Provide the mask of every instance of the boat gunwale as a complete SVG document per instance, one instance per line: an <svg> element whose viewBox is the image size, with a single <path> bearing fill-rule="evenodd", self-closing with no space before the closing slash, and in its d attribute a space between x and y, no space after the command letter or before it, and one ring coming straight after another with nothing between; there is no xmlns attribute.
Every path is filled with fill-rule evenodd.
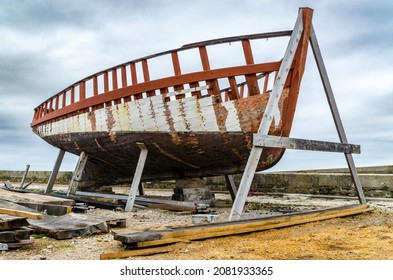
<svg viewBox="0 0 393 280"><path fill-rule="evenodd" d="M34 108L37 109L43 105L50 100L58 96L72 88L78 86L81 82L85 82L90 80L97 76L107 73L112 70L120 68L135 63L165 55L175 52L183 51L204 46L216 45L221 44L228 43L245 40L265 39L272 38L291 36L293 30L284 30L286 31L281 31L251 34L247 35L243 35L227 37L203 41L198 42L184 45L182 47L156 53L151 55L145 56L132 60L110 67L95 73L88 76L75 82L47 99Z"/></svg>
<svg viewBox="0 0 393 280"><path fill-rule="evenodd" d="M173 76L149 81L123 87L84 99L48 113L41 117L33 120L31 126L33 127L41 124L72 113L77 112L83 113L84 110L97 105L117 99L160 88L173 86ZM278 70L281 62L266 62L268 63L263 63L215 69L177 75L177 81L181 81L180 84L218 79L227 77L229 72L234 76L238 76L257 73L270 73ZM166 93L160 95L165 98ZM200 78L195 76L200 75Z"/></svg>

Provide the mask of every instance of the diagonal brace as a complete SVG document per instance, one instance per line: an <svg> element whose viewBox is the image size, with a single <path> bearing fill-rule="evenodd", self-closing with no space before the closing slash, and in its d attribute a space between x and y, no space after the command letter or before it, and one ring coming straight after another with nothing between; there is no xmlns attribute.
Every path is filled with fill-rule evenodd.
<svg viewBox="0 0 393 280"><path fill-rule="evenodd" d="M343 126L335 100L332 89L327 73L325 65L323 61L322 56L317 39L313 26L311 26L310 41L314 56L319 72L325 92L332 114L335 124L341 143L348 143L348 142ZM360 204L365 204L366 200L363 191L359 177L357 173L352 154L348 153L345 153L345 157L354 183L359 200Z"/></svg>
<svg viewBox="0 0 393 280"><path fill-rule="evenodd" d="M300 40L303 33L303 15L302 10L300 10L282 62L281 64L269 99L258 131L258 135L267 135L269 131L272 122L275 115L275 111L277 107L290 69ZM263 149L262 147L253 146L250 153L239 187L237 194L228 219L231 220L234 218L240 219L242 214L249 190L255 174Z"/></svg>

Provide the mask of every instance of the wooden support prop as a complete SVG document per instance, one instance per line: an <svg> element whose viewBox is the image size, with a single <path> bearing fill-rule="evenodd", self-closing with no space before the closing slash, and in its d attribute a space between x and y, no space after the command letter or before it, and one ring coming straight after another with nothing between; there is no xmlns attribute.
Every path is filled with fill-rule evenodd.
<svg viewBox="0 0 393 280"><path fill-rule="evenodd" d="M219 223L214 223L177 228L173 228L161 230L145 231L146 232L118 233L114 233L114 239L120 241L124 244L139 248L174 243L186 240L198 240L202 239L254 232L285 227L335 218L360 214L371 210L368 205L351 205L311 211L298 213L285 214L285 215L255 219L230 221Z"/></svg>
<svg viewBox="0 0 393 280"><path fill-rule="evenodd" d="M25 211L17 210L13 209L3 208L0 207L0 214L4 214L14 216L27 218L37 220L39 220L43 218L43 215L38 213L33 213Z"/></svg>
<svg viewBox="0 0 393 280"><path fill-rule="evenodd" d="M228 189L232 199L233 202L236 198L237 188L234 181L233 175L224 175L226 182L227 189Z"/></svg>
<svg viewBox="0 0 393 280"><path fill-rule="evenodd" d="M28 173L30 166L31 165L26 165L26 169L23 175L19 188L22 189L24 188L24 183Z"/></svg>
<svg viewBox="0 0 393 280"><path fill-rule="evenodd" d="M148 151L144 143L138 143L137 144L141 151L140 155L135 172L132 182L132 183L129 195L127 201L125 209L126 212L131 212L135 201L136 196L139 186L144 166L147 156Z"/></svg>
<svg viewBox="0 0 393 280"><path fill-rule="evenodd" d="M283 148L290 149L308 150L313 151L335 152L344 153L353 153L360 154L360 145L347 144L313 140L292 138L274 136L266 135L262 135L254 134L253 143L254 146L265 147Z"/></svg>
<svg viewBox="0 0 393 280"><path fill-rule="evenodd" d="M269 99L258 131L258 135L268 135L269 130L277 109L279 100L286 81L300 40L303 33L303 27L302 10L300 10L298 17L281 64ZM262 147L253 146L252 148L245 168L243 174L235 200L229 216L229 220L236 219L240 219L242 214L249 190L254 177L257 166L263 151Z"/></svg>
<svg viewBox="0 0 393 280"><path fill-rule="evenodd" d="M52 192L53 187L55 183L56 178L62 162L63 158L64 158L65 150L61 149L60 149L54 166L50 176L49 179L48 183L45 190L45 193L48 193Z"/></svg>
<svg viewBox="0 0 393 280"><path fill-rule="evenodd" d="M173 245L161 247L143 249L133 250L129 250L111 253L105 253L100 255L100 260L118 259L123 258L141 256L147 256L156 254L172 252L178 249L180 249L186 247L186 245L184 244L175 244L177 245Z"/></svg>
<svg viewBox="0 0 393 280"><path fill-rule="evenodd" d="M335 124L341 143L347 144L348 142L341 119L336 102L334 97L332 88L330 83L325 65L322 56L317 39L313 26L311 26L310 41L314 56L319 72L325 92L329 105ZM365 204L366 200L363 191L358 174L357 173L352 154L345 153L345 157L353 180L354 182L359 201L361 204Z"/></svg>
<svg viewBox="0 0 393 280"><path fill-rule="evenodd" d="M14 187L10 181L5 181L4 184L5 188L9 190L15 189L14 188Z"/></svg>
<svg viewBox="0 0 393 280"><path fill-rule="evenodd" d="M140 196L144 196L145 195L144 184L145 183L141 182L140 183L138 187L139 193Z"/></svg>
<svg viewBox="0 0 393 280"><path fill-rule="evenodd" d="M80 155L79 159L72 177L67 193L67 196L70 196L71 194L75 194L75 193L77 189L78 181L80 181L82 177L84 168L85 168L87 161L88 157L86 153L83 151Z"/></svg>

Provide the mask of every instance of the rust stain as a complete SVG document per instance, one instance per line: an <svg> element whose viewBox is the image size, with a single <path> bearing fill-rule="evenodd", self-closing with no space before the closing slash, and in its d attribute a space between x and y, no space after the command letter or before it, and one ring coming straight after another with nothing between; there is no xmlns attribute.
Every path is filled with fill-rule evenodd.
<svg viewBox="0 0 393 280"><path fill-rule="evenodd" d="M94 140L96 144L99 149L105 152L107 152L100 144L96 138Z"/></svg>
<svg viewBox="0 0 393 280"><path fill-rule="evenodd" d="M115 131L113 131L113 127L116 122L115 118L114 117L112 112L111 107L110 107L106 108L107 123L109 134L110 140L115 143L117 142L117 137Z"/></svg>
<svg viewBox="0 0 393 280"><path fill-rule="evenodd" d="M81 149L76 141L73 141L73 145L75 146L76 150L81 150Z"/></svg>
<svg viewBox="0 0 393 280"><path fill-rule="evenodd" d="M180 113L184 122L186 128L189 132L191 129L191 127L189 122L187 122L186 117L185 109L184 108L184 103L183 99L178 99L179 103L179 107Z"/></svg>
<svg viewBox="0 0 393 280"><path fill-rule="evenodd" d="M228 110L221 104L223 103L218 103L214 105L214 109L216 117L217 123L220 133L227 133L226 122L228 115Z"/></svg>
<svg viewBox="0 0 393 280"><path fill-rule="evenodd" d="M241 129L245 133L256 133L259 128L260 123L262 119L265 108L269 98L269 94L264 94L260 95L251 96L245 99L239 99L234 101L234 105L236 109Z"/></svg>
<svg viewBox="0 0 393 280"><path fill-rule="evenodd" d="M156 143L153 143L153 144L160 152L162 154L178 162L186 165L193 168L199 168L199 166L194 165L190 163L188 163L181 159L166 151Z"/></svg>
<svg viewBox="0 0 393 280"><path fill-rule="evenodd" d="M199 143L197 136L195 133L189 133L187 137L187 143L191 145L193 147L191 148L195 148L198 147Z"/></svg>
<svg viewBox="0 0 393 280"><path fill-rule="evenodd" d="M164 108L164 113L166 120L167 123L169 127L169 135L170 135L172 139L172 143L177 144L175 145L180 145L182 144L182 140L177 133L175 128L173 119L171 116L171 112L169 108L168 104L165 100L165 95L162 96L163 100Z"/></svg>
<svg viewBox="0 0 393 280"><path fill-rule="evenodd" d="M89 112L87 118L88 116L88 120L90 121L92 127L92 131L96 131L96 118L94 112Z"/></svg>

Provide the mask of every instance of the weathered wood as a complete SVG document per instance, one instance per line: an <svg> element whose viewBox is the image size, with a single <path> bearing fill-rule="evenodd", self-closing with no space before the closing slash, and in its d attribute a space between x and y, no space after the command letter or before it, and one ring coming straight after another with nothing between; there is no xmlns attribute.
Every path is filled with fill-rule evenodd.
<svg viewBox="0 0 393 280"><path fill-rule="evenodd" d="M81 180L83 173L84 170L87 163L88 157L87 155L83 150L80 155L75 169L73 173L69 187L67 192L67 196L68 196L75 193L77 189L78 182Z"/></svg>
<svg viewBox="0 0 393 280"><path fill-rule="evenodd" d="M179 249L183 248L187 245L183 244L175 244L177 245L166 246L164 247L152 248L133 250L129 250L112 253L105 253L100 255L100 260L118 259L130 257L143 256L147 256L156 254L172 252Z"/></svg>
<svg viewBox="0 0 393 280"><path fill-rule="evenodd" d="M39 220L43 218L43 215L41 214L34 213L18 210L11 209L5 208L0 207L0 214L4 214L14 216L22 217L30 219Z"/></svg>
<svg viewBox="0 0 393 280"><path fill-rule="evenodd" d="M106 220L106 218L81 214L70 213L70 214L65 215L57 217L46 215L45 214L43 220L33 220L29 221L31 227L35 229L37 232L44 233L51 237L59 240L73 238L71 237L86 236L102 233L107 233L109 230Z"/></svg>
<svg viewBox="0 0 393 280"><path fill-rule="evenodd" d="M45 193L49 193L52 192L53 187L55 183L57 175L64 157L65 152L63 149L59 149L59 152L54 166L48 181L48 183L45 190Z"/></svg>
<svg viewBox="0 0 393 280"><path fill-rule="evenodd" d="M12 216L1 214L0 215L0 231L5 230L9 230L21 228L21 227L29 225L26 218L20 217Z"/></svg>
<svg viewBox="0 0 393 280"><path fill-rule="evenodd" d="M14 187L10 181L5 181L4 184L6 188L10 190L14 189Z"/></svg>
<svg viewBox="0 0 393 280"><path fill-rule="evenodd" d="M26 168L26 169L22 177L21 182L19 188L22 189L24 188L24 183L28 173L30 166L31 165L27 165Z"/></svg>
<svg viewBox="0 0 393 280"><path fill-rule="evenodd" d="M136 197L135 199L134 206L139 205L137 206L142 206L152 208L157 208L175 211L187 211L194 212L196 211L196 207L195 203L189 202L168 200L166 199L157 199L145 197ZM116 194L107 194L101 193L87 192L77 191L73 199L78 200L79 198L88 197L93 198L89 201L93 202L93 199L98 198L104 198L113 200L119 204L116 206L122 206L122 203L118 203L120 201L126 203L128 196L124 195ZM88 201L85 202L89 203Z"/></svg>
<svg viewBox="0 0 393 280"><path fill-rule="evenodd" d="M24 202L19 202L18 204L22 205L40 212L43 212L49 215L61 216L66 214L72 212L73 208L73 206L62 205L44 204Z"/></svg>
<svg viewBox="0 0 393 280"><path fill-rule="evenodd" d="M12 191L0 188L0 199L3 199L11 202L18 203L34 203L41 204L60 205L64 205L71 206L75 205L75 201L71 199L67 198L60 198L52 196L42 194L26 192L26 191L20 192L22 191Z"/></svg>
<svg viewBox="0 0 393 280"><path fill-rule="evenodd" d="M118 233L114 234L114 239L122 242L125 244L132 245L136 247L143 247L154 246L158 244L168 244L176 242L180 240L194 240L238 234L246 233L290 226L317 221L359 214L371 210L367 205L350 205L345 206L305 212L299 213L294 213L273 217L245 220L230 221L221 223L215 223L162 230L140 232L138 233Z"/></svg>
<svg viewBox="0 0 393 280"><path fill-rule="evenodd" d="M292 138L275 136L267 135L262 135L254 134L253 145L261 147L270 147L292 149L304 150L315 151L334 152L345 153L351 153L360 154L360 145L330 142L313 140Z"/></svg>
<svg viewBox="0 0 393 280"><path fill-rule="evenodd" d="M34 230L30 228L26 227L22 227L14 230L10 230L0 231L0 243L9 243L18 242L22 240L26 240L30 239L30 235L34 233Z"/></svg>
<svg viewBox="0 0 393 280"><path fill-rule="evenodd" d="M225 179L227 188L228 189L232 199L233 202L236 198L237 188L234 181L233 176L234 175L224 175Z"/></svg>
<svg viewBox="0 0 393 280"><path fill-rule="evenodd" d="M303 32L303 13L301 9L299 14L292 33L275 81L273 87L270 97L266 106L264 114L257 133L260 135L267 135L277 111L279 101L291 67L293 60ZM241 218L244 207L250 187L252 182L260 159L264 148L253 146L250 152L245 169L244 170L242 178L240 182L238 191L229 216L229 220Z"/></svg>
<svg viewBox="0 0 393 280"><path fill-rule="evenodd" d="M34 210L24 206L5 200L0 199L0 214L3 214L13 216L21 217L29 219L41 219L43 218L42 214L37 211Z"/></svg>
<svg viewBox="0 0 393 280"><path fill-rule="evenodd" d="M315 32L313 26L311 26L310 41L314 56L317 66L322 82L329 105L335 124L341 143L348 143L348 141L345 132L338 109L334 96L332 88L329 80L326 68L324 63ZM354 161L352 155L346 153L345 156L350 172L354 182L355 187L359 200L360 204L366 204L366 201L359 177L357 173Z"/></svg>
<svg viewBox="0 0 393 280"><path fill-rule="evenodd" d="M126 213L127 212L131 212L134 205L135 200L138 188L139 188L140 183L142 175L148 152L147 148L146 148L145 144L141 143L137 143L137 144L141 151L133 179L130 191L125 208Z"/></svg>

